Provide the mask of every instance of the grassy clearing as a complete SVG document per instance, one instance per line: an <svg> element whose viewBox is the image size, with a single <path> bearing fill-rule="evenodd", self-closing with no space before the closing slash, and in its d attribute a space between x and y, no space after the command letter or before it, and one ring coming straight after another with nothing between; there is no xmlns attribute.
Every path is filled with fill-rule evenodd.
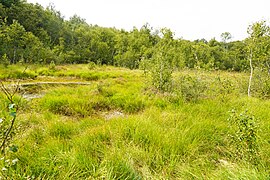
<svg viewBox="0 0 270 180"><path fill-rule="evenodd" d="M91 85L83 86L47 86L36 89L35 93L44 92L44 97L29 101L23 100L18 118L17 126L19 127L15 142L19 147L19 152L10 155L11 159L18 158L18 163L2 173L11 179L151 179L269 179L270 143L268 139L270 130L269 112L270 101L253 98L247 98L245 94L246 84L246 75L234 73L191 71L183 71L174 75L174 92L161 94L145 85L146 79L141 71L132 71L120 68L99 67L93 71L100 77L96 79L81 78L82 74L93 73L88 68L81 65L70 66L56 67L60 71L52 73L49 77L39 73L40 67L29 68L29 71L38 74L34 81L46 80L61 81L89 81ZM255 116L259 126L258 137L259 155L258 153L258 164L242 159L235 158L235 150L229 135L234 134L235 130L227 120L232 109L236 109L239 113L247 109ZM5 108L2 95L1 97L1 111Z"/></svg>

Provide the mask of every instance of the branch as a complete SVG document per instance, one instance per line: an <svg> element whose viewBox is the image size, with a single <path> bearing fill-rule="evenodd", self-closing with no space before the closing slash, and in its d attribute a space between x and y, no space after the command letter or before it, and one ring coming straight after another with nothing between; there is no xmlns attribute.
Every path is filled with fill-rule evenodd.
<svg viewBox="0 0 270 180"><path fill-rule="evenodd" d="M21 79L19 79L16 85L16 87L12 93L10 91L4 84L0 79L0 88L6 96L7 98L10 102L9 108L10 114L13 118L12 117L11 123L4 133L3 141L2 142L0 148L2 153L5 156L6 145L7 143L13 128L16 120L16 113L18 109L16 107L13 103L13 98L15 95L19 90L19 85L21 81ZM26 66L23 71L24 74L28 67L28 66ZM20 100L21 102L21 99Z"/></svg>
<svg viewBox="0 0 270 180"><path fill-rule="evenodd" d="M13 99L13 96L17 93L19 89L19 85L22 79L19 79L16 85L16 88L11 96ZM24 74L28 68L28 66L26 66L23 71L22 73Z"/></svg>
<svg viewBox="0 0 270 180"><path fill-rule="evenodd" d="M0 81L0 87L1 89L4 93L10 102L13 103L12 95L10 93L3 83L4 82Z"/></svg>
<svg viewBox="0 0 270 180"><path fill-rule="evenodd" d="M5 133L5 136L2 143L0 147L2 153L5 154L5 145L10 133L11 133L11 131L15 123L16 117L17 116L14 116L11 122L11 126L9 128Z"/></svg>

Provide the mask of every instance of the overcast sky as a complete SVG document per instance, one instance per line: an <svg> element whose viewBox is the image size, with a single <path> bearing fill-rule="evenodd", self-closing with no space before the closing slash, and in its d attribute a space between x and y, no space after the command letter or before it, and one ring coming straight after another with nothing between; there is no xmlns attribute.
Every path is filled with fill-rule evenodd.
<svg viewBox="0 0 270 180"><path fill-rule="evenodd" d="M85 19L90 24L96 24L105 27L115 27L121 29L131 30L134 26L140 28L143 24L148 23L155 28L160 28L165 27L169 28L174 32L176 37L192 40L204 38L208 40L215 37L218 41L222 32L229 32L233 35L233 40L241 40L247 37L246 29L249 25L257 21L270 19L270 0L27 0L28 2L35 3L37 2L45 7L52 3L54 4L56 9L59 10L66 19L76 14Z"/></svg>

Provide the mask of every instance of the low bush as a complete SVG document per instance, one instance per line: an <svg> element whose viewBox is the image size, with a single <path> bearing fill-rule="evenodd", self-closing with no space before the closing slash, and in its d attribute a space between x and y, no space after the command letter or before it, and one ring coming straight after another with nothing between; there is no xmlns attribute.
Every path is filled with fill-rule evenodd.
<svg viewBox="0 0 270 180"><path fill-rule="evenodd" d="M173 84L174 84L173 89L175 93L183 99L188 102L195 102L197 101L205 95L206 85L203 81L196 77L193 77L189 75L184 75L175 80Z"/></svg>
<svg viewBox="0 0 270 180"><path fill-rule="evenodd" d="M255 164L257 163L259 158L258 133L258 124L254 116L250 114L246 111L243 112L238 114L235 110L232 110L230 114L229 120L231 128L233 128L232 132L230 135L231 139L231 143L234 148L234 152L231 153L234 154L234 155L236 159L244 160Z"/></svg>
<svg viewBox="0 0 270 180"><path fill-rule="evenodd" d="M89 70L93 70L96 69L96 64L93 62L89 62L87 66Z"/></svg>
<svg viewBox="0 0 270 180"><path fill-rule="evenodd" d="M268 69L262 68L256 68L254 72L254 75L251 87L251 94L252 96L261 98L265 99L269 99L270 97L270 75Z"/></svg>

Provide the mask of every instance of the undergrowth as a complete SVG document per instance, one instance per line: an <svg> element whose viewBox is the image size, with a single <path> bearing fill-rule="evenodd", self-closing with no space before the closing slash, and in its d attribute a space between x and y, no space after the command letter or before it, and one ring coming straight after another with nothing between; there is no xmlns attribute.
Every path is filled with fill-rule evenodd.
<svg viewBox="0 0 270 180"><path fill-rule="evenodd" d="M183 71L173 74L173 91L165 92L160 92L145 84L146 80L142 72L109 67L91 67L79 65L73 66L54 66L54 72L48 68L49 76L53 76L55 81L68 76L79 78L78 74L97 73L99 78L82 78L89 81L90 85L48 86L42 89L43 97L24 102L25 108L18 113L18 125L20 130L15 141L19 148L17 154L10 154L10 159L18 159L16 166L11 167L8 173L10 179L269 179L269 153L270 143L268 139L270 130L269 122L269 115L270 101L257 98L246 98L244 91L246 83L243 79L247 76L243 74L216 72ZM232 108L244 113L246 108L251 109L254 114L230 112ZM29 69L37 74L39 79L48 77L40 77L40 67ZM39 93L37 89L34 93ZM230 117L231 121L226 121Z"/></svg>

